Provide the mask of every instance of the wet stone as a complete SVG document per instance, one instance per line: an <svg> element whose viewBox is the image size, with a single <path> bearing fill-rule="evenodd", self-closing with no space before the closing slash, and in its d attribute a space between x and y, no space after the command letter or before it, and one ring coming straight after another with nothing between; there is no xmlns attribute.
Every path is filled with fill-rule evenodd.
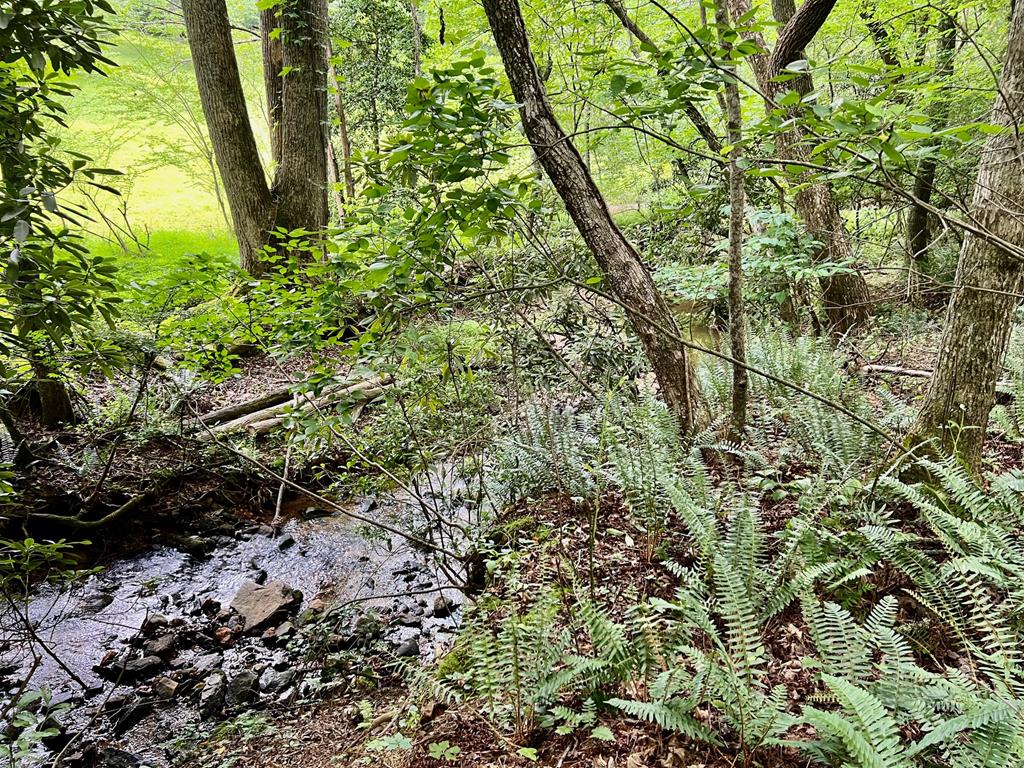
<svg viewBox="0 0 1024 768"><path fill-rule="evenodd" d="M212 719L218 716L222 710L225 702L227 684L226 675L222 672L216 671L206 677L200 696L199 707L200 716L204 719Z"/></svg>

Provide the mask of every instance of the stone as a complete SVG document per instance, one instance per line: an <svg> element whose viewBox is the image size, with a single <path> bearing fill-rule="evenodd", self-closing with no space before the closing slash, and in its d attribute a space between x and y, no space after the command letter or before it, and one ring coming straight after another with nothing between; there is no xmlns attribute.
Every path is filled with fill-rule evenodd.
<svg viewBox="0 0 1024 768"><path fill-rule="evenodd" d="M295 687L291 687L279 694L275 702L278 706L289 707L293 705L297 700L299 696L299 690Z"/></svg>
<svg viewBox="0 0 1024 768"><path fill-rule="evenodd" d="M410 638L399 645L395 652L396 656L400 658L407 658L419 656L419 645L416 638Z"/></svg>
<svg viewBox="0 0 1024 768"><path fill-rule="evenodd" d="M301 594L279 581L272 581L264 585L257 584L249 579L239 588L230 606L244 621L244 632L253 633L263 629L275 619L287 612L294 612L301 601Z"/></svg>
<svg viewBox="0 0 1024 768"><path fill-rule="evenodd" d="M143 651L146 656L155 656L163 658L168 658L173 656L176 643L176 637L171 634L165 634L152 639L146 642L143 646Z"/></svg>
<svg viewBox="0 0 1024 768"><path fill-rule="evenodd" d="M326 509L322 507L310 506L304 509L301 513L302 517L307 520L331 516L333 514L331 510Z"/></svg>
<svg viewBox="0 0 1024 768"><path fill-rule="evenodd" d="M288 687L292 683L297 673L291 669L287 669L279 671L272 668L267 668L260 677L259 682L259 687L260 691L270 694L278 693Z"/></svg>
<svg viewBox="0 0 1024 768"><path fill-rule="evenodd" d="M179 686L177 682L168 677L159 677L151 683L151 688L154 694L159 698L163 700L168 700L173 699Z"/></svg>
<svg viewBox="0 0 1024 768"><path fill-rule="evenodd" d="M132 728L152 712L152 704L148 702L135 702L127 705L120 710L113 724L113 730L116 735L122 735Z"/></svg>
<svg viewBox="0 0 1024 768"><path fill-rule="evenodd" d="M150 616L145 620L141 628L141 631L146 634L151 634L160 629L166 628L169 624L169 619L162 614L157 613Z"/></svg>
<svg viewBox="0 0 1024 768"><path fill-rule="evenodd" d="M218 717L221 712L225 702L227 683L226 675L218 670L207 676L200 694L199 707L200 718L211 719Z"/></svg>
<svg viewBox="0 0 1024 768"><path fill-rule="evenodd" d="M161 658L149 655L97 668L99 674L109 680L120 683L128 684L151 677L165 664Z"/></svg>
<svg viewBox="0 0 1024 768"><path fill-rule="evenodd" d="M218 601L211 597L207 597L202 602L200 607L202 612L208 615L213 616L220 612L221 608L221 605Z"/></svg>
<svg viewBox="0 0 1024 768"><path fill-rule="evenodd" d="M445 618L451 616L454 610L458 607L458 603L443 595L440 595L435 598L433 605L433 615L438 618Z"/></svg>
<svg viewBox="0 0 1024 768"><path fill-rule="evenodd" d="M275 531L273 527L269 525L263 524L258 527L257 532L261 535L269 538L275 536Z"/></svg>
<svg viewBox="0 0 1024 768"><path fill-rule="evenodd" d="M399 625L407 627L420 627L422 624L422 618L406 610L396 615L394 621Z"/></svg>
<svg viewBox="0 0 1024 768"><path fill-rule="evenodd" d="M214 631L214 637L221 646L227 647L233 643L233 634L230 628L221 626Z"/></svg>
<svg viewBox="0 0 1024 768"><path fill-rule="evenodd" d="M198 656L194 661L192 666L199 675L205 676L219 668L222 662L222 656L218 653L209 653Z"/></svg>
<svg viewBox="0 0 1024 768"><path fill-rule="evenodd" d="M283 534L278 541L277 546L280 551L284 551L295 545L296 542L293 536L289 534Z"/></svg>
<svg viewBox="0 0 1024 768"><path fill-rule="evenodd" d="M233 709L249 703L256 698L258 687L258 677L253 671L244 670L232 677L227 683L225 703Z"/></svg>
<svg viewBox="0 0 1024 768"><path fill-rule="evenodd" d="M142 760L136 755L126 751L112 747L103 747L97 751L94 765L98 768L141 768L143 764Z"/></svg>

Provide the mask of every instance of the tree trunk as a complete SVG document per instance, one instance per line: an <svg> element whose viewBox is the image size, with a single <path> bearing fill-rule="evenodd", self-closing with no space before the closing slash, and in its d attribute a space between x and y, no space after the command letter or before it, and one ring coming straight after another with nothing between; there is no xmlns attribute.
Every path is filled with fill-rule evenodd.
<svg viewBox="0 0 1024 768"><path fill-rule="evenodd" d="M754 55L749 58L769 113L775 109L775 97L782 92L782 85L773 81L790 63L803 57L805 46L814 38L834 5L836 0L807 0L786 23L770 56ZM816 182L794 195L794 206L812 236L823 245L816 258L820 261L848 261L852 255L852 250L838 205L827 182ZM869 316L869 296L863 276L858 273L837 274L821 280L823 302L831 332L844 334L864 324ZM776 151L779 157L799 163L809 160L808 149L802 144L799 128L776 134ZM735 19L751 11L750 0L728 0ZM809 74L792 81L794 87L803 94L813 92L813 80ZM750 37L764 50L768 48L762 36L757 32ZM777 2L780 12L786 13L786 3Z"/></svg>
<svg viewBox="0 0 1024 768"><path fill-rule="evenodd" d="M738 82L733 76L725 84L725 97L727 120L727 139L732 148L729 154L728 172L730 209L729 222L729 288L728 292L730 343L731 355L735 361L732 372L731 421L733 439L738 442L743 440L748 402L748 373L746 367L746 342L742 255L745 197L744 172L739 163L739 156L742 139L742 108ZM731 57L732 45L725 32L730 26L729 13L724 4L719 2L716 6L716 20L719 30L720 44L727 57ZM735 64L729 67L735 75Z"/></svg>
<svg viewBox="0 0 1024 768"><path fill-rule="evenodd" d="M409 0L408 6L410 14L412 37L412 60L414 77L422 75L422 55L423 35L422 26L416 2L416 0Z"/></svg>
<svg viewBox="0 0 1024 768"><path fill-rule="evenodd" d="M327 114L326 87L326 23L327 15L326 0L288 0L282 13L283 63L286 74L283 78L281 132L281 162L276 172L273 189L278 205L275 225L289 230L302 228L315 232L322 230L327 224L327 157L324 128Z"/></svg>
<svg viewBox="0 0 1024 768"><path fill-rule="evenodd" d="M929 249L932 237L929 214L926 207L931 201L938 161L933 157L925 157L919 162L913 186L913 196L925 205L914 204L909 211L907 226L908 232L909 275L908 284L911 298L915 300L919 297L919 277L927 267ZM957 27L954 19L950 14L942 12L940 17L938 42L936 58L936 76L940 79L947 79L953 74L953 61L957 40ZM940 95L935 115L937 123L944 123L948 107L948 98Z"/></svg>
<svg viewBox="0 0 1024 768"><path fill-rule="evenodd" d="M275 167L281 164L281 118L283 99L282 71L284 67L278 8L272 7L261 11L260 18L260 26L264 84L267 104L267 116L271 141L271 156Z"/></svg>
<svg viewBox="0 0 1024 768"><path fill-rule="evenodd" d="M73 406L67 386L62 380L53 377L52 372L48 366L35 360L32 364L34 378L32 386L37 403L39 424L44 427L55 428L63 424L72 424L76 421Z"/></svg>
<svg viewBox="0 0 1024 768"><path fill-rule="evenodd" d="M349 201L355 197L355 187L351 159L352 150L348 128L344 98L340 80L333 62L333 56L328 49L329 73L331 79L338 122L339 136L342 152L342 158L341 169L345 184L346 196Z"/></svg>
<svg viewBox="0 0 1024 768"><path fill-rule="evenodd" d="M256 275L260 270L259 256L274 217L274 205L266 182L252 131L233 47L225 0L182 0L182 9L201 101L221 177L230 206L235 232L239 245L241 267Z"/></svg>
<svg viewBox="0 0 1024 768"><path fill-rule="evenodd" d="M956 285L948 307L937 364L911 437L913 444L933 438L942 452L954 452L968 467L977 470L1012 320L1017 298L1024 274L1021 261L985 238L969 232L965 236L956 276ZM1007 129L989 137L981 154L972 204L972 220L999 238L1015 245L1024 244L1024 163L1021 140L1024 81L1024 3L1015 8L1010 27L1008 48L990 121Z"/></svg>
<svg viewBox="0 0 1024 768"><path fill-rule="evenodd" d="M574 145L557 122L531 52L524 21L517 0L484 0L483 5L515 97L519 105L525 134L578 230L593 254L611 289L627 308L627 315L647 354L667 404L678 419L683 432L692 430L700 421L701 406L696 379L685 346L665 335L662 329L679 336L676 322L639 256L614 223L607 206Z"/></svg>

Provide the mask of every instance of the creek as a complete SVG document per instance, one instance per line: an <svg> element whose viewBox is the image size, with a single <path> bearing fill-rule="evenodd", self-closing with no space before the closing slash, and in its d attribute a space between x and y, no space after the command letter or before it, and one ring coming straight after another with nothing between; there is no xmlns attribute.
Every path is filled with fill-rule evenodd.
<svg viewBox="0 0 1024 768"><path fill-rule="evenodd" d="M397 535L385 534L350 517L299 501L284 509L282 526L244 524L232 535L178 537L174 545L160 544L145 552L113 560L71 587L47 585L37 588L28 603L12 601L0 613L0 690L8 698L21 690L30 672L29 690L44 687L52 693L48 708L72 707L56 715L60 733L47 744L54 753L65 750L66 766L168 765L167 736L250 709L286 708L317 695L328 680L319 661L310 665L314 626L319 652L370 650L392 656L432 658L449 648L459 623L462 597L431 556ZM352 502L347 510L406 529L423 523L418 504L402 491ZM459 487L436 482L437 494L425 494L465 520L468 513L458 500ZM257 626L247 626L264 609L271 614ZM27 616L34 638L25 630Z"/></svg>

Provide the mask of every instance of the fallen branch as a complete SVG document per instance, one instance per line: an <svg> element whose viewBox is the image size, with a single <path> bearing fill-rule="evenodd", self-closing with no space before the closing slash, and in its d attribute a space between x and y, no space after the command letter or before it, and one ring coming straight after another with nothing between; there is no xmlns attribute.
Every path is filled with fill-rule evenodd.
<svg viewBox="0 0 1024 768"><path fill-rule="evenodd" d="M933 371L922 369L916 369L890 365L870 364L866 364L856 369L860 372L872 374L883 374L903 376L917 378L930 379L933 374ZM1009 380L1001 380L996 383L997 391L1008 394L1012 394L1014 386L1013 382Z"/></svg>
<svg viewBox="0 0 1024 768"><path fill-rule="evenodd" d="M347 397L357 396L355 405L353 409L353 419L357 418L366 404L377 398L386 391L390 384L382 384L378 386L348 391L343 394ZM257 435L264 435L281 426L287 417L287 413L250 423L244 428ZM341 397L336 396L324 399L315 399L312 404L299 404L297 411L306 412L322 409L341 401Z"/></svg>

